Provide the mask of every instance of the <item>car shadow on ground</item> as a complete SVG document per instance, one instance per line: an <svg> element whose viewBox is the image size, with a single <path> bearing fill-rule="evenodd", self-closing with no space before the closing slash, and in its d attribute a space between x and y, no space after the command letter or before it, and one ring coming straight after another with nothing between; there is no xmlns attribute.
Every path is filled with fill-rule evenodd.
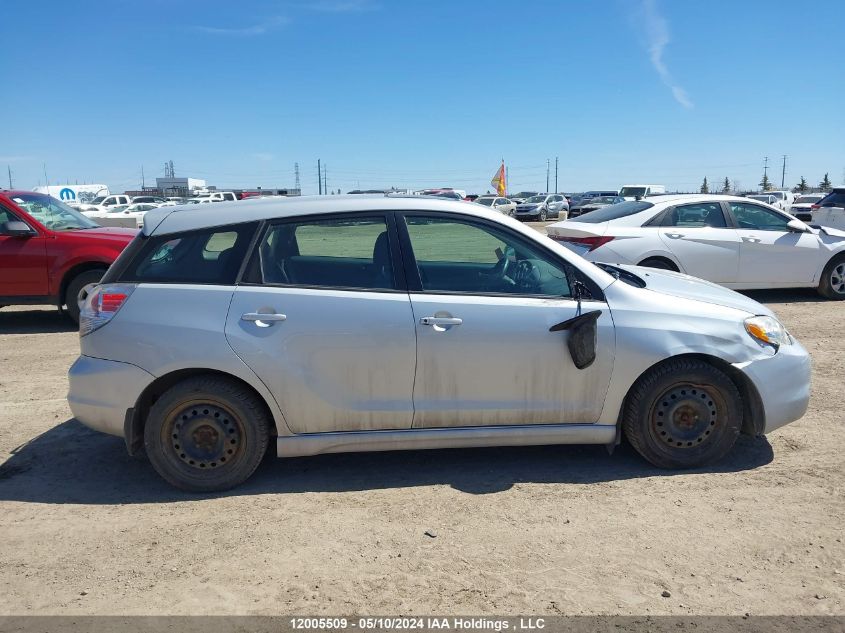
<svg viewBox="0 0 845 633"><path fill-rule="evenodd" d="M514 447L371 453L354 453L283 459L275 459L273 447L251 480L231 491L196 496L176 490L159 478L145 458L131 458L126 453L122 439L91 431L75 420L68 420L14 450L11 457L0 466L0 500L60 504L109 504L174 502L190 499L265 494L285 494L309 492L345 492L447 484L468 494L488 494L507 490L517 483L587 484L655 476L664 477L698 473L738 472L757 468L773 461L773 449L765 438L741 437L728 457L713 466L687 471L666 471L649 466L625 442L610 456L601 446L566 446Z"/></svg>
<svg viewBox="0 0 845 633"><path fill-rule="evenodd" d="M61 313L55 307L51 310L18 310L0 309L0 335L7 334L35 334L69 332L77 331L78 327L65 314Z"/></svg>
<svg viewBox="0 0 845 633"><path fill-rule="evenodd" d="M821 296L815 288L797 288L795 289L748 290L740 291L741 293L758 302L763 304L776 303L802 303L806 302L811 303L827 303L829 300Z"/></svg>

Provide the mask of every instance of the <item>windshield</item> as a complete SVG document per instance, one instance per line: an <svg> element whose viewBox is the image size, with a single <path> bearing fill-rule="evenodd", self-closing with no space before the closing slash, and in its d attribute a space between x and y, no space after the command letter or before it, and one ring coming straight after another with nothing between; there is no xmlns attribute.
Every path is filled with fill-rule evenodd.
<svg viewBox="0 0 845 633"><path fill-rule="evenodd" d="M590 203L598 203L613 204L616 199L615 197L607 196L599 196L589 200Z"/></svg>
<svg viewBox="0 0 845 633"><path fill-rule="evenodd" d="M515 194L510 197L514 198L527 198L536 194L536 192L523 191Z"/></svg>
<svg viewBox="0 0 845 633"><path fill-rule="evenodd" d="M100 205L106 198L106 196L98 196L93 199L89 204L96 205Z"/></svg>
<svg viewBox="0 0 845 633"><path fill-rule="evenodd" d="M654 206L653 203L641 201L627 201L607 206L578 217L575 221L587 223L598 223L616 219L633 215L650 208Z"/></svg>
<svg viewBox="0 0 845 633"><path fill-rule="evenodd" d="M84 229L99 227L97 223L60 201L47 195L34 193L15 196L12 200L33 217L50 230L61 231Z"/></svg>
<svg viewBox="0 0 845 633"><path fill-rule="evenodd" d="M820 201L825 195L803 195L798 199L797 203L803 204L808 203L814 203Z"/></svg>
<svg viewBox="0 0 845 633"><path fill-rule="evenodd" d="M623 197L642 197L646 195L647 187L623 187L619 195Z"/></svg>
<svg viewBox="0 0 845 633"><path fill-rule="evenodd" d="M524 202L529 203L541 203L545 202L547 196L543 195L536 195L529 198Z"/></svg>
<svg viewBox="0 0 845 633"><path fill-rule="evenodd" d="M485 206L492 206L492 204L494 200L494 198L478 198L474 201Z"/></svg>

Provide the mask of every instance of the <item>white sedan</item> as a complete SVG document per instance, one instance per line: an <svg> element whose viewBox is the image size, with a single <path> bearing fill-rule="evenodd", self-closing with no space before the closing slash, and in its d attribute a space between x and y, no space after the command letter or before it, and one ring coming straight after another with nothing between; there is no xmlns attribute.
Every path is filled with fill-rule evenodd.
<svg viewBox="0 0 845 633"><path fill-rule="evenodd" d="M133 203L126 207L106 212L94 212L89 214L89 217L94 218L101 226L111 226L133 228L140 228L143 224L143 219L147 212L162 205L158 203Z"/></svg>
<svg viewBox="0 0 845 633"><path fill-rule="evenodd" d="M547 227L548 235L591 261L640 265L681 272L735 289L753 289L815 287L825 298L845 300L845 232L827 227L813 228L792 216L772 207L746 198L711 195L678 195L612 205L573 220L555 223Z"/></svg>

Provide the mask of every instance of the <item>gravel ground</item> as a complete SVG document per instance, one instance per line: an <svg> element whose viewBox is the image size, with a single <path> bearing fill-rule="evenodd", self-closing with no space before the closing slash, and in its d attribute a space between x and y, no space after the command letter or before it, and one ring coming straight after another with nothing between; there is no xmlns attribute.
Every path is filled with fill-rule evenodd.
<svg viewBox="0 0 845 633"><path fill-rule="evenodd" d="M812 291L751 293L772 308L814 355L813 397L805 418L762 439L742 438L729 457L714 467L685 473L658 472L623 445L610 457L602 447L551 447L338 455L280 460L269 457L245 486L225 494L189 496L164 485L145 460L126 456L121 439L95 433L72 420L66 401L66 371L78 352L78 337L54 309L5 308L0 319L0 614L518 614L845 614L845 499L843 495L845 430L842 397L845 368L845 305L821 301Z"/></svg>

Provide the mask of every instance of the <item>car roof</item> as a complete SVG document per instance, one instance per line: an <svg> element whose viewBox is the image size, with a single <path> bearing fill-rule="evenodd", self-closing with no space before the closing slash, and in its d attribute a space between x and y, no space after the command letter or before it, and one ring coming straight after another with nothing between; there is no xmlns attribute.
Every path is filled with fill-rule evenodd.
<svg viewBox="0 0 845 633"><path fill-rule="evenodd" d="M213 212L193 204L158 208L147 213L142 231L145 235L174 233L239 223L289 217L336 213L352 213L362 211L447 211L482 217L497 217L501 214L490 212L483 206L445 198L413 195L380 195L355 194L351 195L281 197L215 203Z"/></svg>

